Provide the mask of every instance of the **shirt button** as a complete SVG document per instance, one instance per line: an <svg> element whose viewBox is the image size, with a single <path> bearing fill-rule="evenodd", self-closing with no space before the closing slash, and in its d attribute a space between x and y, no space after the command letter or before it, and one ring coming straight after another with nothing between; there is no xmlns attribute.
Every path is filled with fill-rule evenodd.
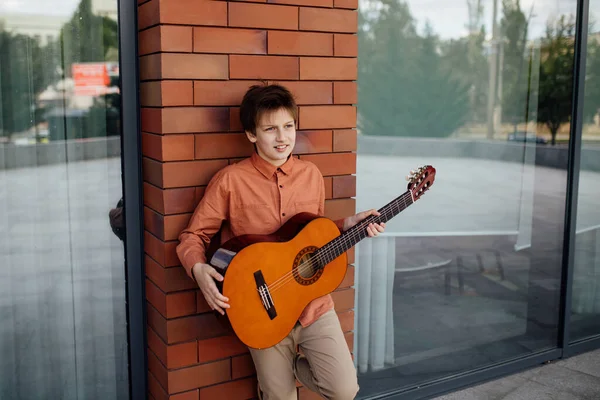
<svg viewBox="0 0 600 400"><path fill-rule="evenodd" d="M281 213L283 214L281 215L285 217L286 214L285 213Z"/></svg>
<svg viewBox="0 0 600 400"><path fill-rule="evenodd" d="M283 185L279 185L280 188L283 188Z"/></svg>

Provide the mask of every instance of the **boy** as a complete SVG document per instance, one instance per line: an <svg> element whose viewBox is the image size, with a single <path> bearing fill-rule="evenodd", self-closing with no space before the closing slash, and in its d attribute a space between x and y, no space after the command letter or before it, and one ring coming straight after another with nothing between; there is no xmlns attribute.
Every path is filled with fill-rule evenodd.
<svg viewBox="0 0 600 400"><path fill-rule="evenodd" d="M297 107L292 94L284 87L277 85L254 85L248 90L243 99L240 110L240 118L248 140L254 144L255 150L251 157L222 169L212 178L187 228L181 233L177 253L186 271L197 283L210 307L222 314L229 308L228 299L218 292L214 279L222 281L223 277L207 263L205 253L212 236L220 230L222 243L233 237L245 234L269 234L274 232L290 218L301 211L323 216L324 212L325 191L323 177L314 164L295 158L291 155L296 139ZM305 386L328 399L354 399L358 389L356 373L330 294L313 301L307 306L290 334L274 347L260 350L249 348L257 371L259 386L259 398L266 400L280 399L287 400L296 399L296 378ZM335 222L341 230L347 230L370 215L378 215L377 210L369 210ZM367 232L372 237L385 229L384 223L368 225ZM296 345L301 348L304 356L297 354Z"/></svg>

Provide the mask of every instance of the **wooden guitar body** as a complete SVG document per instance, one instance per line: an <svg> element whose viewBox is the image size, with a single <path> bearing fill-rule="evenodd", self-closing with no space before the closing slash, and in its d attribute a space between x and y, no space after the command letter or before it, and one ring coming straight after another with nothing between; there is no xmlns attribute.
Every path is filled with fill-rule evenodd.
<svg viewBox="0 0 600 400"><path fill-rule="evenodd" d="M273 346L283 339L293 328L304 309L311 301L334 291L344 279L347 268L346 252L327 263L327 269L315 258L311 257L314 252L341 234L334 221L302 212L292 218L275 233L268 235L245 235L234 238L220 246L220 251L231 251L232 258L224 268L217 268L226 274L222 287L222 292L229 300L230 307L227 311L227 315L233 329L241 341L250 347L261 349Z"/></svg>
<svg viewBox="0 0 600 400"><path fill-rule="evenodd" d="M426 165L411 173L407 191L380 209L378 216L371 215L341 234L334 222L326 218L304 213L294 216L275 233L268 235L243 235L230 240L219 247L217 242L212 243L207 253L210 263L225 277L220 289L229 300L230 308L226 310L229 323L241 341L250 347L259 349L271 347L281 341L293 328L305 307L313 300L334 291L345 277L347 266L346 252L366 236L368 223L386 222L415 202L427 191L434 182L436 171L432 166Z"/></svg>

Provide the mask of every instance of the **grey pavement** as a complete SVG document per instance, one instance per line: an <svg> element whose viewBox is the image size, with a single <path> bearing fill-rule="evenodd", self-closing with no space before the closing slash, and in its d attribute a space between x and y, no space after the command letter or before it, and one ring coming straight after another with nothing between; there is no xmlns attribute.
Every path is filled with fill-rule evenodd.
<svg viewBox="0 0 600 400"><path fill-rule="evenodd" d="M435 398L435 400L596 400L600 399L600 349L592 352L585 353L565 360L556 361L528 370L449 394Z"/></svg>

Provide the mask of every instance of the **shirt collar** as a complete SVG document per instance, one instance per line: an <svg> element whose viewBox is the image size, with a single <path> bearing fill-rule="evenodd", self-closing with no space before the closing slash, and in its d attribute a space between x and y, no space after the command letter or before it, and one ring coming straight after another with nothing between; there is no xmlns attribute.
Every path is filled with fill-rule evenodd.
<svg viewBox="0 0 600 400"><path fill-rule="evenodd" d="M294 156L290 155L285 163L279 167L277 167L265 160L255 151L252 155L251 158L252 165L267 178L271 178L279 168L284 174L288 175L292 172L294 161Z"/></svg>

